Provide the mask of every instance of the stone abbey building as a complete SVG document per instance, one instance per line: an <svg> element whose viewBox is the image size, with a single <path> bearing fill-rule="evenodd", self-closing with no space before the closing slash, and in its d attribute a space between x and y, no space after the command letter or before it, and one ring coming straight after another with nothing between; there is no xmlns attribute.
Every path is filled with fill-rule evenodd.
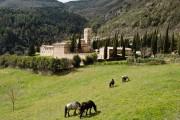
<svg viewBox="0 0 180 120"><path fill-rule="evenodd" d="M104 59L104 47L101 48L97 50L93 50L92 46L93 38L92 33L92 29L90 28L85 28L84 31L84 38L81 39L81 52L79 53L71 53L70 50L71 43L72 42L68 41L57 43L55 43L51 45L42 45L40 49L40 55L43 56L47 56L57 58L67 58L72 59L74 55L78 55L77 54L83 59L88 55L95 51L96 51L97 55L98 55L98 59ZM110 59L112 55L113 47L109 46L108 45L107 54L107 59ZM132 55L132 49L130 48L125 48L126 54L126 56L128 56ZM122 51L122 47L117 47L117 54L121 56Z"/></svg>
<svg viewBox="0 0 180 120"><path fill-rule="evenodd" d="M56 58L67 58L72 59L75 54L74 54L70 52L70 48L71 42L69 41L64 41L66 42L55 43L51 45L42 45L40 48L40 55L43 56L48 56ZM81 58L85 58L85 56L89 54L91 52L92 52L91 44L92 42L91 43L92 37L92 29L90 28L85 28L84 31L84 38L81 39L81 53L78 53L78 54Z"/></svg>

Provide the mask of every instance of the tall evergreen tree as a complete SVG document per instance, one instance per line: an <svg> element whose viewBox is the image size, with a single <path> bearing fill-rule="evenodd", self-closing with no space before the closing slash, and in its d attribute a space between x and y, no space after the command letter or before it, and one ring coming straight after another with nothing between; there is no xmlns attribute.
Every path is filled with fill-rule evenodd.
<svg viewBox="0 0 180 120"><path fill-rule="evenodd" d="M148 35L147 32L146 32L143 37L141 43L142 43L141 47L147 47L147 39Z"/></svg>
<svg viewBox="0 0 180 120"><path fill-rule="evenodd" d="M157 52L157 41L158 37L157 34L158 34L156 30L155 29L154 33L152 33L151 47L154 57L155 56Z"/></svg>
<svg viewBox="0 0 180 120"><path fill-rule="evenodd" d="M174 32L172 35L170 48L170 52L173 52L175 49L175 39Z"/></svg>
<svg viewBox="0 0 180 120"><path fill-rule="evenodd" d="M163 51L164 53L168 53L169 51L170 46L169 37L169 24L166 30L166 33L164 38Z"/></svg>
<svg viewBox="0 0 180 120"><path fill-rule="evenodd" d="M74 33L71 38L71 42L70 51L73 52L77 52L75 51L76 49L77 44L76 39L76 35Z"/></svg>
<svg viewBox="0 0 180 120"><path fill-rule="evenodd" d="M98 49L97 42L97 40L94 40L92 44L92 48L94 49Z"/></svg>
<svg viewBox="0 0 180 120"><path fill-rule="evenodd" d="M28 52L28 56L34 56L35 54L35 47L33 43L31 43L31 45L29 47Z"/></svg>
<svg viewBox="0 0 180 120"><path fill-rule="evenodd" d="M163 44L161 36L161 34L159 34L157 41L157 53L161 53L163 49Z"/></svg>
<svg viewBox="0 0 180 120"><path fill-rule="evenodd" d="M141 39L139 35L139 33L138 33L136 34L135 34L133 39L132 48L134 54L135 56L136 51L139 50L140 50L141 44L141 40L139 39Z"/></svg>
<svg viewBox="0 0 180 120"><path fill-rule="evenodd" d="M104 59L107 59L107 51L108 53L107 49L109 44L110 38L109 38L105 40L104 53Z"/></svg>
<svg viewBox="0 0 180 120"><path fill-rule="evenodd" d="M125 43L122 33L121 35L121 39L122 51L122 56L124 59L126 55L125 51L126 53L125 48Z"/></svg>
<svg viewBox="0 0 180 120"><path fill-rule="evenodd" d="M136 38L136 34L133 39L132 46L133 53L135 54L137 50L136 47L137 49L136 45L137 47Z"/></svg>
<svg viewBox="0 0 180 120"><path fill-rule="evenodd" d="M81 44L81 34L79 34L78 37L78 52L81 52L82 47Z"/></svg>
<svg viewBox="0 0 180 120"><path fill-rule="evenodd" d="M118 33L115 33L114 39L113 42L113 51L112 56L113 58L117 58L117 54L118 40Z"/></svg>

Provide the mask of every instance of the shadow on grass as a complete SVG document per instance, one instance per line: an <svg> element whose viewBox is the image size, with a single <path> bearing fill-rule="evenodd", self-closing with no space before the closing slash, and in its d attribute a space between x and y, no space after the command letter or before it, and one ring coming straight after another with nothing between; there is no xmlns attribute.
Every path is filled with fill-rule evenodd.
<svg viewBox="0 0 180 120"><path fill-rule="evenodd" d="M108 87L111 89L118 87L119 87L119 85L115 85L112 87Z"/></svg>
<svg viewBox="0 0 180 120"><path fill-rule="evenodd" d="M82 116L82 118L80 119L87 118L91 118L100 114L102 112L100 111L95 112L97 113L93 113L86 115L88 116Z"/></svg>

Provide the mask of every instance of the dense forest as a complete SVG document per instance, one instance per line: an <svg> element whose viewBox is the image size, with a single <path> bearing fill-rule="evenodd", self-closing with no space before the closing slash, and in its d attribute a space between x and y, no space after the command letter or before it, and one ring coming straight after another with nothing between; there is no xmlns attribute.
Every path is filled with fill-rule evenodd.
<svg viewBox="0 0 180 120"><path fill-rule="evenodd" d="M37 49L38 50L41 44L50 44L56 41L60 41L67 37L69 35L73 33L79 33L83 28L86 23L86 19L83 18L78 15L71 13L68 12L59 7L46 7L42 8L32 8L34 9L29 8L25 10L26 9L19 9L1 8L0 11L0 54L6 54L4 53L13 54L27 54L29 49L33 47Z"/></svg>

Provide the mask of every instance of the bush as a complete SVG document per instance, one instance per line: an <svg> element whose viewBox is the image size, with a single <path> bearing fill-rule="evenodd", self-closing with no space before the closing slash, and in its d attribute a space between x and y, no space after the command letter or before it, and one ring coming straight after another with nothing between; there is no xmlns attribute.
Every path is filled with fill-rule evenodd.
<svg viewBox="0 0 180 120"><path fill-rule="evenodd" d="M55 73L62 72L62 71L71 69L72 65L72 62L68 59L62 58L64 59L58 59L43 57L34 57L22 56L2 55L4 56L0 56L0 67L17 67L23 69L31 69L36 72L50 72Z"/></svg>
<svg viewBox="0 0 180 120"><path fill-rule="evenodd" d="M95 54L93 54L86 56L86 57L83 61L84 65L89 65L94 64L97 60L97 54L93 53Z"/></svg>
<svg viewBox="0 0 180 120"><path fill-rule="evenodd" d="M75 68L76 68L80 67L81 59L79 55L75 55L73 58L73 62L72 63Z"/></svg>

